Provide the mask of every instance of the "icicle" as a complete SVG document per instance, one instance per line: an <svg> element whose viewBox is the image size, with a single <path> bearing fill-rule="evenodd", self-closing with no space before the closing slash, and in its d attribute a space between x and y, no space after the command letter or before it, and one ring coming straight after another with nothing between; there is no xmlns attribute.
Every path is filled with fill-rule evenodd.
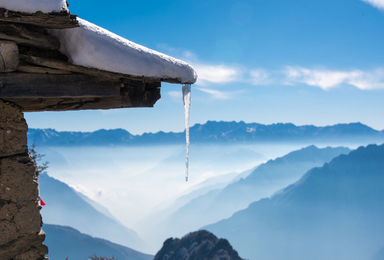
<svg viewBox="0 0 384 260"><path fill-rule="evenodd" d="M183 98L185 113L185 118L186 138L186 168L185 175L186 181L188 181L189 161L189 121L190 113L191 93L191 85L189 84L183 84L182 89Z"/></svg>

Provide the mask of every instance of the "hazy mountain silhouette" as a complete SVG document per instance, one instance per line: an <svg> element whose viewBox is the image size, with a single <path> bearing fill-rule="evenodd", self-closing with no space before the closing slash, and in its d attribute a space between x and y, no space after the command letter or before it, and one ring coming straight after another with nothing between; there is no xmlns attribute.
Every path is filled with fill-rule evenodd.
<svg viewBox="0 0 384 260"><path fill-rule="evenodd" d="M44 243L49 247L49 253L47 256L51 259L59 259L63 260L67 258L70 260L86 260L91 256L95 254L99 256L112 257L119 260L149 260L153 259L153 256L141 253L132 249L111 242L107 240L92 237L88 235L80 233L79 231L70 227L56 225L44 224L43 229L46 234L46 239Z"/></svg>
<svg viewBox="0 0 384 260"><path fill-rule="evenodd" d="M252 203L247 209L237 212L230 218L204 228L222 237L226 237L242 256L252 259L320 260L327 259L331 260L342 259L356 260L361 259L372 259L383 246L384 233L384 146L370 145L366 147L361 147L347 155L341 155L322 167L310 169L300 180L269 199L265 199Z"/></svg>
<svg viewBox="0 0 384 260"><path fill-rule="evenodd" d="M125 246L144 252L148 252L150 248L134 231L126 227L112 217L102 213L102 206L95 207L90 204L66 184L55 179L45 174L41 174L39 177L40 195L47 204L41 211L44 223L50 224L54 224L73 227L83 233L96 237L100 237Z"/></svg>
<svg viewBox="0 0 384 260"><path fill-rule="evenodd" d="M154 260L226 260L243 260L239 256L236 250L235 251L226 239L219 239L210 232L203 230L195 232L185 235L182 239L175 238L177 239L170 238L165 241L160 251L155 255Z"/></svg>
<svg viewBox="0 0 384 260"><path fill-rule="evenodd" d="M351 151L347 148L342 147L334 148L329 147L320 149L314 146L310 146L300 150L292 152L280 158L266 162L255 169L245 178L231 183L222 188L208 190L202 195L195 197L186 196L182 197L160 214L163 219L156 227L148 226L149 230L142 230L143 237L149 242L158 244L167 236L178 236L196 230L202 226L210 224L229 217L237 211L246 208L249 204L262 198L270 196L276 191L298 180L310 169L317 166L321 166L325 163L330 161L341 154L346 154ZM164 217L164 211L168 211L166 217Z"/></svg>
<svg viewBox="0 0 384 260"><path fill-rule="evenodd" d="M269 161L255 169L249 176L225 187L215 198L209 209L209 213L212 223L219 221L214 221L213 216L221 216L221 219L230 217L235 212L246 207L252 202L271 195L278 190L298 180L310 169L314 167L321 166L325 163L342 154L347 154L351 151L349 148L341 147L334 148L328 147L319 149L315 146L309 146L300 150L294 151L282 157Z"/></svg>
<svg viewBox="0 0 384 260"><path fill-rule="evenodd" d="M312 125L298 126L289 123L285 124L279 123L280 124L265 125L256 123L232 122L222 122L208 121L207 123L194 125L190 130L190 137L192 142L198 143L202 142L217 143L272 142L328 142L341 141L354 142L375 143L384 141L384 132L375 130L367 126L360 123L340 124L323 127L317 127ZM145 133L142 135L133 135L123 129L105 130L104 129L93 132L59 132L52 129L29 129L28 134L28 139L30 143L34 143L38 146L65 146L88 145L134 145L157 144L169 144L185 142L185 138L184 133L163 132L153 133Z"/></svg>
<svg viewBox="0 0 384 260"><path fill-rule="evenodd" d="M247 172L239 174L235 173L230 173L212 177L202 182L195 185L186 191L185 194L178 197L170 202L166 203L166 205L162 205L158 208L153 210L151 214L142 219L135 225L135 229L140 233L140 231L147 231L149 237L153 237L153 230L163 221L180 208L192 200L207 193L212 190L215 190L223 188L234 180L238 180L239 176L247 174Z"/></svg>

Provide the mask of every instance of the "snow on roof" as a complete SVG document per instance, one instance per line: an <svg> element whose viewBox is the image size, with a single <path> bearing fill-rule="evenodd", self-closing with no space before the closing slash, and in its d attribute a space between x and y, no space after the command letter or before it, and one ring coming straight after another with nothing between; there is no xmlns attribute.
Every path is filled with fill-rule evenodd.
<svg viewBox="0 0 384 260"><path fill-rule="evenodd" d="M66 0L0 0L0 7L5 8L5 9L18 12L35 13L39 11L45 13L65 11L68 11L67 7Z"/></svg>
<svg viewBox="0 0 384 260"><path fill-rule="evenodd" d="M181 83L195 83L197 79L197 74L193 68L188 64L182 61L139 45L117 35L82 19L77 17L80 27L71 29L50 30L50 33L58 38L61 43L61 47L60 51L67 55L73 64L113 72L127 74L133 76L151 78L159 80L177 81ZM0 0L0 7L13 11L32 13L39 11L44 13L57 12L64 10L69 12L66 4L66 0Z"/></svg>
<svg viewBox="0 0 384 260"><path fill-rule="evenodd" d="M57 37L61 43L61 47L60 51L67 55L73 64L114 72L135 76L159 79L176 79L183 83L195 83L197 79L197 75L192 66L182 61L139 45L130 41L107 30L82 19L78 18L80 27L71 29L59 30L50 30L50 33Z"/></svg>

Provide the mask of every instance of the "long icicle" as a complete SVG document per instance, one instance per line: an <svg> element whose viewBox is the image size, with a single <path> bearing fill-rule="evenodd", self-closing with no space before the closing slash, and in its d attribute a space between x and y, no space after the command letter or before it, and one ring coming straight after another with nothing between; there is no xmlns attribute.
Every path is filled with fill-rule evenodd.
<svg viewBox="0 0 384 260"><path fill-rule="evenodd" d="M189 142L190 144L189 137L189 120L190 114L191 94L191 85L189 84L183 84L182 87L183 100L184 104L185 115L185 119L186 139L186 164L185 175L186 181L188 181L189 163Z"/></svg>

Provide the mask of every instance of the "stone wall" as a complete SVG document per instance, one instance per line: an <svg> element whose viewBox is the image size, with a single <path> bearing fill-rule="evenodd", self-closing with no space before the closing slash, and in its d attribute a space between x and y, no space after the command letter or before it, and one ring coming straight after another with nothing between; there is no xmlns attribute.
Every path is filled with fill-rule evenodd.
<svg viewBox="0 0 384 260"><path fill-rule="evenodd" d="M43 243L46 234L41 230L42 222L38 197L38 184L36 174L36 166L28 155L27 140L27 135L28 127L22 113L16 106L4 102L0 100L0 260L43 260L48 252L48 248Z"/></svg>

